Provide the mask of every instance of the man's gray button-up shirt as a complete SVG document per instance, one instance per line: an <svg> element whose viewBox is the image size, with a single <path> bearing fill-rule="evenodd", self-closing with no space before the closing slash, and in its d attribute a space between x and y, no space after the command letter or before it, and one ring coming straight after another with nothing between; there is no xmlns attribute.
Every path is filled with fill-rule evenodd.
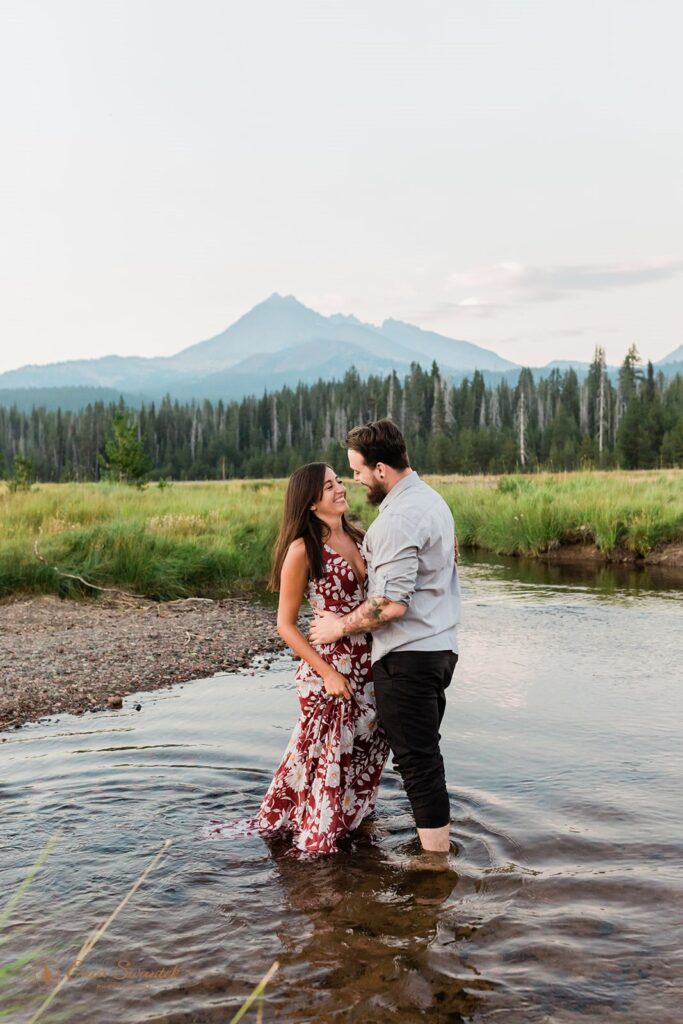
<svg viewBox="0 0 683 1024"><path fill-rule="evenodd" d="M380 596L408 605L405 614L373 631L372 663L391 651L406 650L458 650L457 625L460 620L460 585L454 555L454 524L450 508L442 497L413 471L395 485L380 504L378 515L367 531L363 547L368 566L367 597Z"/></svg>

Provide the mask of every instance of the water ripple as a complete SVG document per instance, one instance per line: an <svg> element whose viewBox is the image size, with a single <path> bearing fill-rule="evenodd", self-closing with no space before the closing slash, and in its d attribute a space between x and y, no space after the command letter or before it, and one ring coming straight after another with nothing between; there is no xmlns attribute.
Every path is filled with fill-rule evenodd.
<svg viewBox="0 0 683 1024"><path fill-rule="evenodd" d="M42 945L44 953L17 975L15 998L23 1022L99 920L110 913L168 836L173 840L167 853L55 1004L74 1022L226 1022L276 958L282 966L269 988L265 1021L330 1022L482 1021L502 1024L658 1023L677 1020L683 997L680 942L683 847L679 789L683 700L680 594L646 581L637 585L546 570L535 580L527 567L503 561L463 567L462 655L451 687L441 735L452 807L453 852L447 871L425 870L401 781L389 766L383 777L375 815L335 857L302 863L287 855L287 841L245 837L221 844L203 840L202 828L212 817L247 816L256 809L283 750L296 713L292 662L283 657L253 676L237 673L140 696L141 712L125 709L37 725L9 734L2 748L2 889L16 889L49 835L61 829L58 845L24 896L7 934L8 957Z"/></svg>

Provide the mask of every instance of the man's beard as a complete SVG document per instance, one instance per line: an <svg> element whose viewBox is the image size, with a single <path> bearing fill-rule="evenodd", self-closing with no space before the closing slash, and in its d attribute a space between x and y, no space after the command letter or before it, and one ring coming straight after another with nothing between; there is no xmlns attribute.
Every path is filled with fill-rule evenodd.
<svg viewBox="0 0 683 1024"><path fill-rule="evenodd" d="M380 505L386 496L387 492L383 483L377 482L367 488L367 492L366 496L369 503L373 505Z"/></svg>

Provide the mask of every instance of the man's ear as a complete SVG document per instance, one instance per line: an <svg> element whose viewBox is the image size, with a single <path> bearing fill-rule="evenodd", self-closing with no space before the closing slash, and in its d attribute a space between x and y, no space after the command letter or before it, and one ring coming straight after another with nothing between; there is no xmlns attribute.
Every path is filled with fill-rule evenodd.
<svg viewBox="0 0 683 1024"><path fill-rule="evenodd" d="M375 466L375 470L378 474L380 479L384 479L386 472L386 465L382 462L377 462Z"/></svg>

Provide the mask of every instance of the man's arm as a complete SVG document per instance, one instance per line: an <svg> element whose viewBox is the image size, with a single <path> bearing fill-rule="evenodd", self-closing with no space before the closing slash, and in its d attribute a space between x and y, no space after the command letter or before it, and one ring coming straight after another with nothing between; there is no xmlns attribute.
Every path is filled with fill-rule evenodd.
<svg viewBox="0 0 683 1024"><path fill-rule="evenodd" d="M313 644L332 643L346 635L361 632L371 632L404 615L415 587L418 568L418 547L413 528L400 517L387 517L386 526L382 534L373 537L373 576L369 595L363 603L345 616L338 616L331 612L318 612L309 636Z"/></svg>
<svg viewBox="0 0 683 1024"><path fill-rule="evenodd" d="M353 611L342 617L341 622L341 635L345 636L356 632L370 632L391 620L399 618L404 615L407 610L407 604L391 600L384 596L371 596Z"/></svg>
<svg viewBox="0 0 683 1024"><path fill-rule="evenodd" d="M392 620L401 617L407 611L407 605L389 599L383 596L374 596L369 598L351 612L344 616L339 616L332 612L323 612L315 611L316 618L309 634L310 641L314 644L332 643L344 636L354 633L371 632Z"/></svg>

